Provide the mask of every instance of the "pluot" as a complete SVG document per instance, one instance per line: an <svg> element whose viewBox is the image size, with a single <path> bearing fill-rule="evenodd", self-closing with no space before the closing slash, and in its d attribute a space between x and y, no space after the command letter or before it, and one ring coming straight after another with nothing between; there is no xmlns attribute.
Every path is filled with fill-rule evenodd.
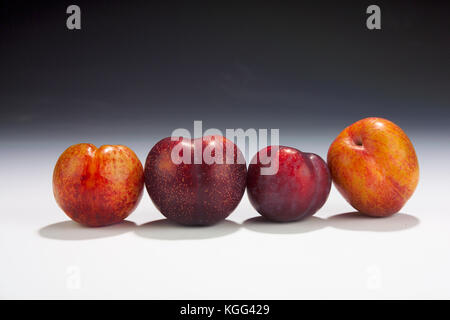
<svg viewBox="0 0 450 320"><path fill-rule="evenodd" d="M55 166L53 174L53 188L54 196L58 204L62 209L72 220L89 227L98 227L113 224L121 221L131 214L139 202L142 196L144 180L142 164L132 150L125 146L119 145L104 145L97 149L93 144L82 143L71 146L62 153Z"/></svg>
<svg viewBox="0 0 450 320"><path fill-rule="evenodd" d="M415 150L410 140L400 127L386 119L372 117L360 120L346 128L340 133L331 145L328 152L328 163L335 186L343 196L355 209L364 214L379 217L389 216L399 211L412 195L418 183L419 177L419 165Z"/></svg>

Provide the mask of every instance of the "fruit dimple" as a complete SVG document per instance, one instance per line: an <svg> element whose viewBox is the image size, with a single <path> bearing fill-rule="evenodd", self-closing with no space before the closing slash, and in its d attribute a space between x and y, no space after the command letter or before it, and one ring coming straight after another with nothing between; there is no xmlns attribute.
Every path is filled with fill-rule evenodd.
<svg viewBox="0 0 450 320"><path fill-rule="evenodd" d="M91 189L95 187L96 183L96 177L98 169L97 166L98 163L96 155L96 150L98 149L94 149L86 168L86 174L83 176L85 177L84 184L86 188Z"/></svg>
<svg viewBox="0 0 450 320"><path fill-rule="evenodd" d="M353 141L356 146L363 146L363 144L361 136L358 135L353 137Z"/></svg>

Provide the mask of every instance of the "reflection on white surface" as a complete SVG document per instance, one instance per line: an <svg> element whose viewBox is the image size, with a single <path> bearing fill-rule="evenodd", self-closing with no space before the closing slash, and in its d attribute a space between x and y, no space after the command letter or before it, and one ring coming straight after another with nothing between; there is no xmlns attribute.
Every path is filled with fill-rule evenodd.
<svg viewBox="0 0 450 320"><path fill-rule="evenodd" d="M129 232L135 229L136 225L134 222L126 221L113 225L95 228L87 227L81 225L73 221L70 220L52 224L39 229L39 235L45 238L60 240L85 240L105 238L120 235L124 233Z"/></svg>
<svg viewBox="0 0 450 320"><path fill-rule="evenodd" d="M289 222L288 223L272 222L260 216L257 216L244 221L243 226L244 227L250 230L258 232L274 234L299 234L303 233L312 232L321 228L325 227L324 219L316 217L310 217L299 221Z"/></svg>
<svg viewBox="0 0 450 320"><path fill-rule="evenodd" d="M286 223L274 223L260 216L248 219L243 224L243 226L253 231L277 234L290 234L312 232L321 228L332 227L345 230L356 231L366 231L381 232L400 231L415 227L419 224L419 219L413 216L407 214L399 213L387 218L377 218L365 216L355 212L349 212L332 216L326 219L313 216L302 220Z"/></svg>
<svg viewBox="0 0 450 320"><path fill-rule="evenodd" d="M420 222L418 218L409 214L399 213L389 217L381 218L365 216L356 212L350 212L332 216L327 219L326 220L327 225L336 228L345 230L356 231L390 232L406 230L417 226Z"/></svg>
<svg viewBox="0 0 450 320"><path fill-rule="evenodd" d="M172 222L166 219L159 220L153 221L141 225L135 229L136 234L144 238L164 240L195 240L216 238L230 234L237 231L239 229L240 225L235 222L228 220L226 220L211 226L183 226Z"/></svg>

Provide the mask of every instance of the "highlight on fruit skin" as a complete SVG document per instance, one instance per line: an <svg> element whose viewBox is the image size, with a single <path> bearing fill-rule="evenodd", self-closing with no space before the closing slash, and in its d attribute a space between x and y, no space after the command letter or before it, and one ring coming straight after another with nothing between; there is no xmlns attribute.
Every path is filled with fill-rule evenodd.
<svg viewBox="0 0 450 320"><path fill-rule="evenodd" d="M126 146L118 145L105 145L98 148L88 143L81 143L69 147L60 156L55 166L53 174L53 192L56 201L61 208L72 220L89 227L97 227L109 225L120 222L131 214L138 204L142 196L144 181L142 164L133 151Z"/></svg>
<svg viewBox="0 0 450 320"><path fill-rule="evenodd" d="M329 148L327 159L333 181L337 189L352 206L361 213L376 217L385 217L399 212L414 192L419 180L419 164L413 144L403 130L391 121L382 118L370 117L358 121L344 129L336 138Z"/></svg>
<svg viewBox="0 0 450 320"><path fill-rule="evenodd" d="M269 146L259 151L252 160L248 170L247 181L247 192L250 202L257 212L269 220L280 222L294 221L314 215L325 203L329 195L331 187L331 177L326 163L321 157L315 154L302 152L294 148L283 146ZM279 169L274 174L268 175L262 174L261 169L270 165ZM275 163L268 164L264 159L265 155L269 155Z"/></svg>

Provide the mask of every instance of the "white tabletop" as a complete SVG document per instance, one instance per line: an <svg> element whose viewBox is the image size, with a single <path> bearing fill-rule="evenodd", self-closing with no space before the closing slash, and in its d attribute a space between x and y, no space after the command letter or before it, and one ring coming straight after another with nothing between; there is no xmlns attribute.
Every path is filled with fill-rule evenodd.
<svg viewBox="0 0 450 320"><path fill-rule="evenodd" d="M447 201L449 194L448 150L444 149L444 157L438 150L449 145L444 138L433 141L424 137L415 142L421 167L421 178L417 191L401 212L389 218L377 219L357 216L333 186L329 200L316 216L303 221L286 224L269 223L262 221L245 196L239 207L224 223L211 227L183 227L167 222L153 205L145 192L139 207L124 223L110 227L91 229L82 227L68 219L55 203L51 190L51 175L56 158L63 149L64 141L54 147L34 145L8 145L12 149L0 158L2 215L0 226L0 298L87 298L262 299L336 298L450 298L450 216ZM143 149L138 152L142 161L147 151Z"/></svg>

